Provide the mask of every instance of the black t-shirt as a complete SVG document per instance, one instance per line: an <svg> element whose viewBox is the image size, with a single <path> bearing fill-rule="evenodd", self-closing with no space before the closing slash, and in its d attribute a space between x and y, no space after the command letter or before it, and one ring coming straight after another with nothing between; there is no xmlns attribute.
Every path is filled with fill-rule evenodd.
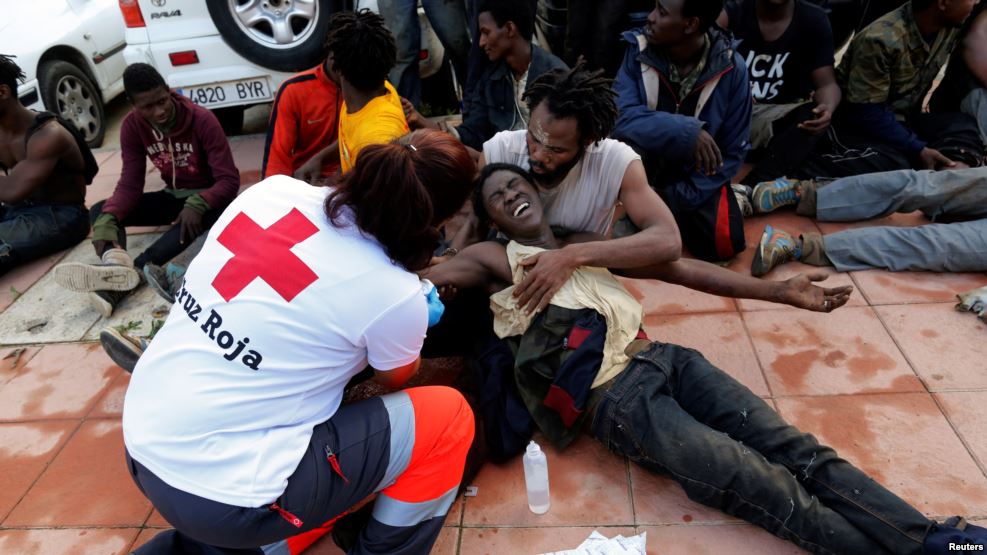
<svg viewBox="0 0 987 555"><path fill-rule="evenodd" d="M763 39L757 18L755 0L735 0L728 3L725 7L729 20L729 28L740 42L738 51L745 60L751 81L752 95L757 102L775 104L792 103L801 100L806 100L814 89L811 74L817 68L834 65L834 48L832 30L824 11L820 8L803 0L795 0L795 8L791 23L778 39L769 43Z"/></svg>

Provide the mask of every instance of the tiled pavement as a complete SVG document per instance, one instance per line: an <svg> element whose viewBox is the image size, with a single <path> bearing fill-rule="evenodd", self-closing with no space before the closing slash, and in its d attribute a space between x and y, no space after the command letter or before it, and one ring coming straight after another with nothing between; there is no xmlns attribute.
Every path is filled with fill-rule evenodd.
<svg viewBox="0 0 987 555"><path fill-rule="evenodd" d="M983 274L947 275L869 271L832 276L832 284L852 283L857 289L849 306L825 316L758 302L728 300L656 282L631 282L628 288L641 299L647 314L645 326L652 337L693 347L775 405L785 418L822 439L931 517L959 514L987 520L987 328L971 315L953 311L954 293L987 284ZM44 277L65 252L28 265L0 278L0 495L0 554L124 554L168 526L131 483L124 465L119 415L129 376L112 364L92 338L105 323L80 305L52 294ZM486 466L475 481L479 495L456 501L434 552L444 554L504 553L529 554L575 547L595 528L609 536L647 531L649 553L793 553L799 550L763 531L689 501L674 482L650 474L609 453L587 437L562 454L547 448L553 497L551 512L539 517L526 510L521 462ZM246 185L258 179L262 138L234 138L234 153ZM819 224L784 212L747 223L748 243L755 241L766 221L792 229L834 231L847 225ZM118 151L98 152L102 171L89 191L89 204L110 194L121 168ZM896 215L880 223L911 226L922 221L919 215ZM127 318L148 318L140 297L130 307ZM750 249L729 267L746 273L752 256ZM32 315L47 324L29 329L11 324ZM794 263L768 277L787 278L805 267ZM313 553L339 553L329 540L315 546ZM67 256L88 257L87 245Z"/></svg>

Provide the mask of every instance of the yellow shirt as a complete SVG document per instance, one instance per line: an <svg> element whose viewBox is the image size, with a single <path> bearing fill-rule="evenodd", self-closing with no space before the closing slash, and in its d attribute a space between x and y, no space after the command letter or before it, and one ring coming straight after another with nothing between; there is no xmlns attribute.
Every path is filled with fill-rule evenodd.
<svg viewBox="0 0 987 555"><path fill-rule="evenodd" d="M638 302L607 269L592 267L579 267L551 300L551 304L568 309L593 308L606 319L607 330L601 367L592 384L593 389L605 383L624 369L629 359L624 350L635 338L640 328L643 310ZM491 296L490 302L494 317L494 331L500 338L524 334L535 315L526 315L513 295L513 285ZM519 284L525 275L520 261L545 249L524 246L511 240L506 248L514 285Z"/></svg>
<svg viewBox="0 0 987 555"><path fill-rule="evenodd" d="M385 81L386 94L373 99L357 112L348 113L345 101L340 110L338 140L340 152L341 170L345 172L350 170L356 162L358 154L363 148L370 145L387 143L408 133L409 129L404 114L399 95L390 83Z"/></svg>

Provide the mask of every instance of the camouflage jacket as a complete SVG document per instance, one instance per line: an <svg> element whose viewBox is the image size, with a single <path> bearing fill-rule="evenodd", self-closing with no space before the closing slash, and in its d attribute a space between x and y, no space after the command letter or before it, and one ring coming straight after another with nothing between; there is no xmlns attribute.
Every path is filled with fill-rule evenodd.
<svg viewBox="0 0 987 555"><path fill-rule="evenodd" d="M855 36L837 69L837 80L843 91L843 101L861 104L887 104L900 121L908 114L920 111L924 98L941 68L945 64L959 37L959 29L941 29L930 46L922 37L915 21L911 2L907 2L899 8L879 18Z"/></svg>

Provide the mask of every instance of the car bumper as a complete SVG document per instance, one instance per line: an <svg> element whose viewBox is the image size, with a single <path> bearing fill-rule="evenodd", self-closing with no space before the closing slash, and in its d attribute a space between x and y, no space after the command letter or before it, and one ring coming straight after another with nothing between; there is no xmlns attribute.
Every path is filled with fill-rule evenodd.
<svg viewBox="0 0 987 555"><path fill-rule="evenodd" d="M272 95L285 80L291 77L290 73L273 71L251 63L237 55L218 35L149 44L129 44L124 51L124 56L128 64L142 62L151 64L158 69L161 74L166 76L169 86L179 92L224 84L254 80L264 80L269 86ZM213 101L203 104L210 108L255 104L268 101L273 98L251 98L243 99L233 96L220 101ZM172 64L169 54L195 50L199 63L176 66Z"/></svg>

